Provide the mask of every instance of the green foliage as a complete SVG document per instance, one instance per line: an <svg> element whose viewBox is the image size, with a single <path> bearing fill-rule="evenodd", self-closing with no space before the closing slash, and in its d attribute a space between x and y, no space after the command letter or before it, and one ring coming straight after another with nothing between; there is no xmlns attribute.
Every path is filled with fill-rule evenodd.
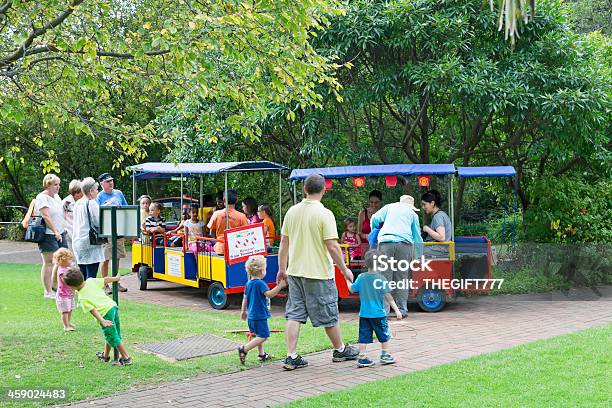
<svg viewBox="0 0 612 408"><path fill-rule="evenodd" d="M608 243L612 242L612 226L609 221L612 213L612 182L610 178L593 179L580 177L560 177L539 180L535 183L530 192L532 199L537 204L525 214L525 223L526 233L529 239L536 242L574 243L579 242Z"/></svg>
<svg viewBox="0 0 612 408"><path fill-rule="evenodd" d="M600 31L607 35L612 34L612 3L608 0L571 0L567 3L572 12L572 20L577 31L585 33L596 31Z"/></svg>
<svg viewBox="0 0 612 408"><path fill-rule="evenodd" d="M315 84L327 84L333 91L338 89L333 62L317 54L309 42L315 31L325 27L327 17L341 12L336 1L315 0L299 1L264 1L163 2L156 0L140 0L131 2L73 0L68 4L54 0L40 2L0 1L0 123L14 127L18 135L33 117L40 128L33 135L33 142L42 147L50 136L62 128L82 137L103 138L103 144L115 153L113 166L122 167L126 159L141 160L146 154L145 147L152 143L170 144L170 139L159 136L142 110L132 108L140 104L153 107L160 103L175 103L179 110L193 101L203 100L222 103L229 108L222 122L246 138L259 135L258 121L264 117L271 103L286 103L293 101L303 107L320 105L322 97L315 92ZM58 161L51 151L48 157L42 157L44 171L58 170Z"/></svg>

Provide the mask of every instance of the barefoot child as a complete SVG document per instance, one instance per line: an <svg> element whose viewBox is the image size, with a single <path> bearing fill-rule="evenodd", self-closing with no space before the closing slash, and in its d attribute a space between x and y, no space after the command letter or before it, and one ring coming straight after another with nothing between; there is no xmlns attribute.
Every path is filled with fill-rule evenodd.
<svg viewBox="0 0 612 408"><path fill-rule="evenodd" d="M283 280L273 289L269 289L267 285L263 280L266 274L266 258L260 254L249 258L245 265L247 271L250 277L246 287L241 310L241 318L245 321L248 317L248 325L250 333L255 333L256 337L244 345L238 348L239 357L242 364L245 364L246 357L249 350L257 347L259 352L258 359L261 361L271 360L271 356L264 351L263 344L270 335L270 332L267 319L271 317L268 305L268 298L274 297L279 293L281 289L287 286L287 282Z"/></svg>
<svg viewBox="0 0 612 408"><path fill-rule="evenodd" d="M385 310L383 300L388 301L398 320L402 320L402 315L390 293L388 282L375 268L375 259L383 253L376 250L369 250L365 255L365 262L368 272L360 274L353 284L347 280L350 293L360 293L359 352L358 367L369 367L375 363L367 357L366 350L368 344L373 342L373 331L381 345L380 364L394 364L395 360L388 352L388 343L391 338Z"/></svg>
<svg viewBox="0 0 612 408"><path fill-rule="evenodd" d="M117 365L131 365L132 361L122 341L120 328L119 311L116 303L106 295L103 288L106 285L120 280L120 276L99 278L90 278L84 281L83 276L78 268L69 268L64 277L64 282L79 294L79 300L84 312L90 312L99 323L105 339L104 351L95 353L97 357L104 362L110 361L110 351L112 347L116 347L121 355Z"/></svg>
<svg viewBox="0 0 612 408"><path fill-rule="evenodd" d="M57 275L57 285L56 302L57 308L61 316L65 332L66 331L74 331L75 327L71 323L71 313L74 307L74 291L64 282L63 277L70 266L73 263L74 257L71 251L66 248L59 248L53 255L53 263L58 266Z"/></svg>

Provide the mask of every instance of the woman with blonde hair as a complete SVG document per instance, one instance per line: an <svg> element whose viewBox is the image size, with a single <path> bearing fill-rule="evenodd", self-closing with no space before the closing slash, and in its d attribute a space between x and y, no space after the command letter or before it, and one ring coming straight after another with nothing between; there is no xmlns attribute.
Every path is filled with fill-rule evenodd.
<svg viewBox="0 0 612 408"><path fill-rule="evenodd" d="M55 299L55 294L52 289L53 263L53 253L60 248L67 248L67 242L64 224L64 213L60 196L58 195L60 187L60 178L54 174L47 174L43 180L43 186L44 190L36 196L34 208L34 214L43 218L46 226L45 237L38 245L42 260L41 279L44 291L44 298Z"/></svg>

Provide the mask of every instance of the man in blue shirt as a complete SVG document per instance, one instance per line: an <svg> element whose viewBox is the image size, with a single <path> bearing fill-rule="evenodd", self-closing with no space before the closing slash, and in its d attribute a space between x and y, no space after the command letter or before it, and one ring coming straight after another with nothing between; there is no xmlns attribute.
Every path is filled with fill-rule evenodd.
<svg viewBox="0 0 612 408"><path fill-rule="evenodd" d="M386 205L373 215L371 219L371 229L380 228L378 236L378 248L388 261L385 266L379 268L379 272L389 281L393 281L397 283L404 282L400 287L393 289L392 295L403 317L407 316L407 305L410 287L409 283L411 276L411 272L408 266L414 256L418 257L422 252L422 244L421 231L418 217L414 211L419 211L414 205L414 198L409 195L402 195L399 202ZM390 308L389 303L385 301L385 310L388 315Z"/></svg>
<svg viewBox="0 0 612 408"><path fill-rule="evenodd" d="M96 200L100 206L121 206L128 205L126 200L123 194L120 190L114 189L114 178L108 173L103 173L97 178L103 190L97 196ZM112 256L112 245L110 242L102 245L104 253L105 260L101 265L101 271L102 277L107 277L108 273L109 261ZM124 238L117 239L117 250L118 258L125 258L126 256L125 245ZM118 284L118 290L125 293L128 289L122 286L123 285ZM107 285L104 290L109 294L113 291Z"/></svg>

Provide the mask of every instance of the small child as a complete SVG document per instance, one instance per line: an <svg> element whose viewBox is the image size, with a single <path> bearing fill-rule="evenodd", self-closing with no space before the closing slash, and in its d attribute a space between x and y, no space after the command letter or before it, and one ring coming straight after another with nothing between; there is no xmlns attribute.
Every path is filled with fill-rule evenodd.
<svg viewBox="0 0 612 408"><path fill-rule="evenodd" d="M74 331L75 327L71 323L71 313L74 308L74 291L64 281L63 277L68 269L73 264L74 257L71 251L65 248L59 248L53 255L53 262L58 266L57 275L57 282L56 303L59 314L60 313L65 331Z"/></svg>
<svg viewBox="0 0 612 408"><path fill-rule="evenodd" d="M139 198L140 208L141 220L143 228L147 217L149 216L149 208L152 202L151 196L147 195L143 195Z"/></svg>
<svg viewBox="0 0 612 408"><path fill-rule="evenodd" d="M274 246L275 228L273 216L273 212L272 207L268 204L263 204L258 207L258 217L263 220L265 232L265 235L268 240L268 246L270 247Z"/></svg>
<svg viewBox="0 0 612 408"><path fill-rule="evenodd" d="M110 362L110 349L116 346L121 356L116 364L120 365L128 365L132 364L132 360L122 342L120 327L119 310L115 301L106 295L103 288L108 284L115 282L119 282L121 276L98 278L90 278L84 281L83 276L78 268L72 267L66 271L64 278L64 282L79 294L79 300L85 313L90 312L99 323L105 338L104 351L96 353L97 358L105 362Z"/></svg>
<svg viewBox="0 0 612 408"><path fill-rule="evenodd" d="M204 236L204 230L205 226L203 221L199 220L199 207L193 205L190 210L190 218L182 222L180 226L176 230L177 233L187 227L188 239L188 246L189 250L196 254L197 250L197 242L196 238Z"/></svg>
<svg viewBox="0 0 612 408"><path fill-rule="evenodd" d="M361 257L362 253L361 248L361 239L359 235L356 231L356 225L354 220L348 218L344 220L345 230L342 235L341 239L341 243L349 245L348 252L351 260Z"/></svg>
<svg viewBox="0 0 612 408"><path fill-rule="evenodd" d="M360 355L358 361L358 367L369 367L375 363L367 357L366 350L368 344L373 342L373 331L381 345L380 364L393 364L395 360L387 351L389 341L391 337L383 300L387 300L399 321L403 317L390 293L388 282L375 268L375 259L383 253L377 250L369 250L365 255L365 264L369 271L359 275L353 284L347 280L350 293L360 293L359 348Z"/></svg>
<svg viewBox="0 0 612 408"><path fill-rule="evenodd" d="M150 235L157 234L161 234L156 237L155 245L163 245L164 240L163 235L165 233L166 227L164 218L160 216L161 210L161 204L154 202L149 207L149 215L146 219L145 224L145 232Z"/></svg>
<svg viewBox="0 0 612 408"><path fill-rule="evenodd" d="M271 359L270 355L264 351L263 343L269 338L270 334L268 323L268 319L271 317L268 304L268 298L274 297L279 293L281 289L287 286L287 282L283 280L273 289L269 289L267 285L263 280L266 274L266 258L260 254L249 258L246 263L245 267L251 279L247 283L242 303L241 312L241 320L248 320L248 328L251 333L255 333L256 337L237 349L241 363L245 364L246 357L249 350L257 347L259 352L258 359L263 362Z"/></svg>

